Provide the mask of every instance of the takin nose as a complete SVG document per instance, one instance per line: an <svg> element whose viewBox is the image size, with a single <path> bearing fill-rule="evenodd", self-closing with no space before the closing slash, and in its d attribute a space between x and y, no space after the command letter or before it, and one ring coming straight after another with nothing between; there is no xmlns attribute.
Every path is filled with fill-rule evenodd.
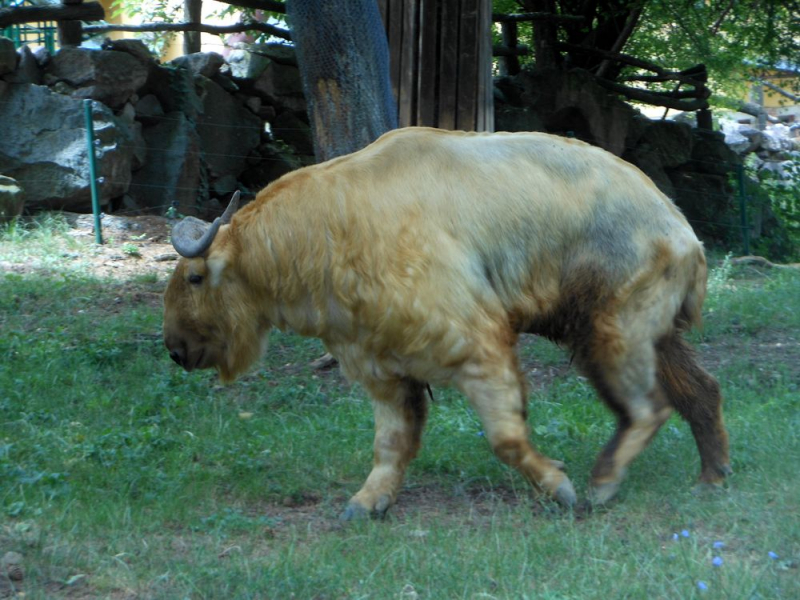
<svg viewBox="0 0 800 600"><path fill-rule="evenodd" d="M184 352L177 350L171 350L170 353L170 358L175 362L182 367L184 367L186 358Z"/></svg>
<svg viewBox="0 0 800 600"><path fill-rule="evenodd" d="M186 368L187 354L186 348L184 344L179 344L171 343L171 341L167 341L166 344L171 359L181 367Z"/></svg>

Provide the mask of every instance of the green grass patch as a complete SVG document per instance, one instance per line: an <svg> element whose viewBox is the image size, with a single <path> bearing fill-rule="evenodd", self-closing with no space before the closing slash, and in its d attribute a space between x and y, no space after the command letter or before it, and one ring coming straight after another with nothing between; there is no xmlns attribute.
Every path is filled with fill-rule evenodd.
<svg viewBox="0 0 800 600"><path fill-rule="evenodd" d="M566 514L537 499L518 475L493 458L476 415L454 390L436 390L420 456L412 465L398 503L387 521L339 525L337 516L347 498L359 488L371 465L372 414L364 392L334 372L316 373L307 365L324 351L317 341L275 332L267 355L257 369L235 384L222 388L210 373L184 373L169 361L160 338L162 281L147 273L126 281L99 280L77 270L58 270L58 254L73 243L51 226L50 233L6 230L0 241L4 257L36 257L42 269L0 273L0 552L17 552L24 557L25 579L15 582L0 572L0 598L24 591L26 598L534 598L538 599L687 598L800 598L800 393L799 389L800 275L725 267L710 295L705 333L694 337L705 361L723 385L735 475L726 491L696 494L691 489L700 465L688 426L673 417L632 467L617 503L608 509L583 516ZM533 384L529 408L532 439L545 454L564 460L581 496L596 455L613 430L614 422L586 381L569 368L569 355L544 341L525 341L519 354L530 373L547 375L544 385Z"/></svg>

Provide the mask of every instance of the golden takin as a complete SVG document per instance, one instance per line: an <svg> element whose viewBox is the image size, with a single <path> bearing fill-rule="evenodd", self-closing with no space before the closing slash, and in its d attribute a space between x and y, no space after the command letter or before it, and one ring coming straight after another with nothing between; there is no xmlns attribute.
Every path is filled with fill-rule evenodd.
<svg viewBox="0 0 800 600"><path fill-rule="evenodd" d="M615 495L628 467L675 409L689 423L701 457L700 482L717 485L730 472L727 435L723 422L719 383L701 367L680 332L700 322L708 272L702 246L678 209L639 169L603 150L578 141L540 133L468 133L409 127L388 133L361 151L289 173L262 190L252 203L237 211L238 193L222 217L211 224L189 217L174 227L173 243L181 258L165 292L164 337L171 358L187 370L215 368L223 381L232 381L260 356L271 327L320 338L348 377L361 383L373 399L375 430L373 467L362 488L351 499L341 517L382 516L395 501L409 463L418 451L427 412L426 384L453 385L465 395L480 418L493 452L538 489L565 506L575 505L576 493L560 462L544 456L531 445L526 420L526 385L514 350L519 333L539 334L564 345L617 419L617 430L599 455L591 475L589 502L603 504Z"/></svg>

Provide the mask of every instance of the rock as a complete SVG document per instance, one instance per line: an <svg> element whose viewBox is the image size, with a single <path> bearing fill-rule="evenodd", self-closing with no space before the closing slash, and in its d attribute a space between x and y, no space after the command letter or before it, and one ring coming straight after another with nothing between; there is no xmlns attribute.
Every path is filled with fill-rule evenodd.
<svg viewBox="0 0 800 600"><path fill-rule="evenodd" d="M253 82L253 91L265 98L270 103L297 112L306 112L306 104L298 68L270 60L261 73Z"/></svg>
<svg viewBox="0 0 800 600"><path fill-rule="evenodd" d="M674 195L674 186L666 170L685 164L691 158L692 140L692 128L689 124L665 121L636 120L636 126L641 126L640 132L633 133L633 127L628 137L629 140L636 138L636 144L621 156L638 167L653 180L662 192L671 197Z"/></svg>
<svg viewBox="0 0 800 600"><path fill-rule="evenodd" d="M27 45L19 49L19 60L17 70L11 74L6 76L5 80L11 83L28 83L41 84L42 80L42 74L38 63L33 53Z"/></svg>
<svg viewBox="0 0 800 600"><path fill-rule="evenodd" d="M201 75L208 78L212 78L219 73L221 67L225 64L225 60L220 54L213 52L203 53L205 52L199 52L181 56L171 61L170 64L176 67L187 69L196 75Z"/></svg>
<svg viewBox="0 0 800 600"><path fill-rule="evenodd" d="M115 109L124 105L138 89L144 85L148 76L148 67L137 58L126 52L99 50L80 47L64 47L55 55L47 69L48 73L76 88L72 95L78 98L91 98Z"/></svg>
<svg viewBox="0 0 800 600"><path fill-rule="evenodd" d="M231 73L235 77L245 79L253 79L258 77L270 62L274 62L285 65L297 67L296 55L293 47L282 44L256 44L238 43L229 55L227 60Z"/></svg>
<svg viewBox="0 0 800 600"><path fill-rule="evenodd" d="M133 177L129 192L136 204L162 215L167 209L174 206L180 213L187 215L200 215L200 204L208 199L207 176L200 158L200 139L191 123L183 113L173 111L155 125L144 129L143 134L148 150L148 161Z"/></svg>
<svg viewBox="0 0 800 600"><path fill-rule="evenodd" d="M291 145L299 154L310 155L314 155L311 130L308 124L299 118L290 111L284 111L277 116L272 124L272 131L275 137Z"/></svg>
<svg viewBox="0 0 800 600"><path fill-rule="evenodd" d="M49 64L52 58L52 56L50 52L47 48L43 46L34 51L34 56L37 62L39 67L42 69L46 68Z"/></svg>
<svg viewBox="0 0 800 600"><path fill-rule="evenodd" d="M103 50L115 51L128 53L144 65L148 66L152 64L156 64L155 58L142 40L130 38L114 40L107 38L102 45Z"/></svg>
<svg viewBox="0 0 800 600"><path fill-rule="evenodd" d="M244 105L255 114L258 115L262 105L262 100L258 97L254 96L246 99Z"/></svg>
<svg viewBox="0 0 800 600"><path fill-rule="evenodd" d="M142 97L148 94L154 95L160 103L165 113L180 111L193 121L202 110L202 104L195 81L197 77L186 69L169 66L152 65L149 70L146 84L138 93Z"/></svg>
<svg viewBox="0 0 800 600"><path fill-rule="evenodd" d="M17 182L12 178L0 175L0 223L7 223L17 216L21 215L24 205L24 196L23 191Z"/></svg>
<svg viewBox="0 0 800 600"><path fill-rule="evenodd" d="M16 69L17 63L17 54L16 49L12 40L5 37L0 37L0 76L2 76L12 72Z"/></svg>
<svg viewBox="0 0 800 600"><path fill-rule="evenodd" d="M506 113L501 120L502 126L511 129L510 117L522 118L535 125L535 119L541 120L542 131L563 135L570 135L598 146L620 156L629 144L630 128L637 113L630 106L610 95L596 83L593 75L581 69L563 70L559 68L534 71L525 70L511 78L504 78L501 91L503 96L508 99L508 104L499 104L495 107ZM528 113L515 114L508 107L525 109Z"/></svg>
<svg viewBox="0 0 800 600"><path fill-rule="evenodd" d="M224 196L231 193L237 189L237 177L231 174L218 178L212 185L212 189L215 194L219 196Z"/></svg>
<svg viewBox="0 0 800 600"><path fill-rule="evenodd" d="M23 569L24 560L23 556L18 552L8 551L0 560L0 564L2 567L2 573L11 580L18 582L24 580L24 567Z"/></svg>
<svg viewBox="0 0 800 600"><path fill-rule="evenodd" d="M200 145L212 176L217 177L230 174L237 175L245 168L247 155L259 145L262 128L262 123L255 115L213 81L200 76L196 82L201 91L201 110L196 120L196 129L200 139Z"/></svg>
<svg viewBox="0 0 800 600"><path fill-rule="evenodd" d="M14 127L3 128L3 141L0 145L0 172L19 181L25 191L26 208L32 211L45 209L82 210L91 207L88 158L83 106L79 100L54 93L45 87L31 84L10 84L0 99L0 123L15 123ZM102 205L125 192L130 184L133 155L133 136L128 126L105 106L94 102L93 111L100 198Z"/></svg>
<svg viewBox="0 0 800 600"><path fill-rule="evenodd" d="M240 177L240 181L250 189L257 190L261 189L274 180L287 173L303 166L300 160L275 143L266 142L261 144L254 154L257 159L252 167L248 168Z"/></svg>
<svg viewBox="0 0 800 600"><path fill-rule="evenodd" d="M698 129L694 129L693 134L693 144L691 160L691 165L697 172L723 176L727 176L741 161L740 157L726 145L724 133Z"/></svg>
<svg viewBox="0 0 800 600"><path fill-rule="evenodd" d="M145 124L152 124L163 118L165 113L163 108L157 97L151 93L142 97L135 105L136 118Z"/></svg>

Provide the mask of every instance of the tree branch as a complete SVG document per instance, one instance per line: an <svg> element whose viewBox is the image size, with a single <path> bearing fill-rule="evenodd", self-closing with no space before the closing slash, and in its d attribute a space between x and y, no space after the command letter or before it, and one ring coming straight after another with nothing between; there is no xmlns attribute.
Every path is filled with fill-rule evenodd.
<svg viewBox="0 0 800 600"><path fill-rule="evenodd" d="M618 93L632 100L643 102L649 104L687 112L708 108L709 106L706 98L697 98L691 101L684 100L674 97L672 93L648 92L644 90L636 88L632 88L603 79L596 79L597 83L603 87L613 92Z"/></svg>
<svg viewBox="0 0 800 600"><path fill-rule="evenodd" d="M796 103L800 103L800 96L797 96L772 83L762 79L754 79L755 82L766 87L787 98L791 100Z"/></svg>
<svg viewBox="0 0 800 600"><path fill-rule="evenodd" d="M544 12L538 12L534 13L508 14L492 13L492 20L495 22L522 22L539 21L562 22L579 22L584 20L584 16L574 15L560 15Z"/></svg>
<svg viewBox="0 0 800 600"><path fill-rule="evenodd" d="M97 35L114 31L145 32L173 31L177 32L190 31L197 31L216 35L249 31L258 31L290 41L291 37L290 31L271 25L255 21L248 21L232 25L222 26L214 26L201 23L154 23L138 25L114 25L108 24L84 26L83 31L90 35Z"/></svg>

